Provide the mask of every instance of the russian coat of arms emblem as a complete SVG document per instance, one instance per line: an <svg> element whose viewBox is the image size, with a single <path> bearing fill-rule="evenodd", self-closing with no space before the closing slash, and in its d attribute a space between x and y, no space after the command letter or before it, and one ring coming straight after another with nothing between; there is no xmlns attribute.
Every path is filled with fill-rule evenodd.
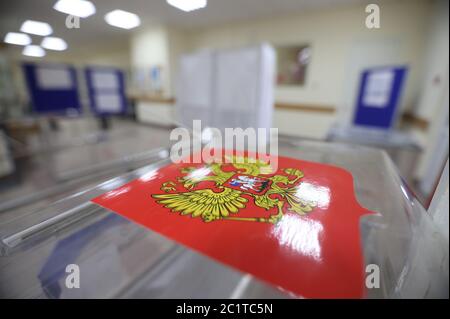
<svg viewBox="0 0 450 319"><path fill-rule="evenodd" d="M298 187L304 175L299 168L284 168L276 173L269 163L262 160L244 156L234 156L225 163L212 163L205 166L180 168L181 177L174 180L164 182L160 189L165 193L152 195L156 202L176 213L200 218L205 222L224 220L276 223L282 218L285 211L292 212L300 215L304 215L312 211L317 204L302 197ZM251 200L254 206L262 208L270 214L266 216L249 216L243 217L239 214L247 205Z"/></svg>

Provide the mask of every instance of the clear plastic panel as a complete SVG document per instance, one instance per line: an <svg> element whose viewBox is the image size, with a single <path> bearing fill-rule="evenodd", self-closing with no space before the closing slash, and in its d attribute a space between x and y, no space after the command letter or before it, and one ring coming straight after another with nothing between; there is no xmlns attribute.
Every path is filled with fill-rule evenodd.
<svg viewBox="0 0 450 319"><path fill-rule="evenodd" d="M130 221L91 203L91 199L169 163L168 158L78 193L29 216L1 225L0 292L1 297L96 298L114 297L161 298L226 298L291 297L288 293L198 254ZM442 297L446 288L448 295L448 242L439 233L424 209L401 179L390 159L383 151L358 146L289 140L280 140L279 155L340 166L353 174L356 196L361 205L377 214L361 218L361 239L366 264L377 264L381 268L380 289L367 289L367 298L430 297ZM83 269L90 269L82 277L85 281L82 289L67 289L65 285L65 266L70 263L84 265ZM194 275L193 270L202 272L202 276Z"/></svg>

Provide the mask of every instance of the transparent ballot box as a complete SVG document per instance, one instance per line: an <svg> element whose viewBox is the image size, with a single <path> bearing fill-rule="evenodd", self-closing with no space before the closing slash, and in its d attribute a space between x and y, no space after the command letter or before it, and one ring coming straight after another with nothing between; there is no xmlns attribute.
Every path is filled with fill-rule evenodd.
<svg viewBox="0 0 450 319"><path fill-rule="evenodd" d="M386 151L398 168L402 177L406 178L408 183L413 183L412 177L422 150L421 146L412 135L402 131L396 130L385 130L367 127L349 126L350 127L335 125L330 128L327 137L327 141L352 144L364 145L381 149Z"/></svg>
<svg viewBox="0 0 450 319"><path fill-rule="evenodd" d="M307 297L254 275L258 266L249 264L249 272L229 265L178 242L94 203L90 200L137 179L145 180L149 175L171 164L167 151L166 157L151 164L80 191L41 210L9 221L0 225L0 296L4 298L288 298ZM379 268L379 283L374 286L366 283L367 278L363 278L364 298L428 298L448 296L448 244L438 231L424 209L402 180L388 156L382 151L358 146L289 140L280 140L279 156L331 165L343 169L351 174L355 196L359 204L372 213L360 217L358 223L360 247L362 251L364 276L371 264ZM80 271L79 288L75 289L67 283L70 265L76 265ZM321 289L328 289L326 279L313 287L319 296ZM210 245L220 245L232 252L233 248L227 247L215 236ZM289 272L292 264L280 264L280 272ZM326 229L315 243L320 246L327 234ZM334 254L336 259L347 247L341 247ZM298 273L303 274L314 271L301 268ZM299 239L308 241L309 232ZM128 203L118 203L124 208Z"/></svg>

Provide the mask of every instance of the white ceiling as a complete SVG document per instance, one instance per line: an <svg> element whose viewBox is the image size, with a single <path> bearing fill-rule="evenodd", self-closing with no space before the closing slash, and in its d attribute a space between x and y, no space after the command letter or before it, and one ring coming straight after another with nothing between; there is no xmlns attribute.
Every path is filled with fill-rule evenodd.
<svg viewBox="0 0 450 319"><path fill-rule="evenodd" d="M198 28L251 19L279 16L307 10L353 3L366 2L362 0L208 0L208 6L204 9L187 13L181 11L167 4L165 0L90 0L96 5L97 14L82 20L80 29L66 29L65 24L65 15L52 8L56 0L11 0L7 1L1 0L0 5L0 36L2 40L8 31L19 31L20 25L27 19L50 22L54 30L54 36L59 36L64 38L72 48L94 43L99 45L106 44L110 42L127 41L131 31L114 28L105 23L103 17L106 13L114 9L123 9L137 14L141 17L142 23L141 28L153 24L165 24L183 28ZM40 42L39 37L33 37L33 42Z"/></svg>

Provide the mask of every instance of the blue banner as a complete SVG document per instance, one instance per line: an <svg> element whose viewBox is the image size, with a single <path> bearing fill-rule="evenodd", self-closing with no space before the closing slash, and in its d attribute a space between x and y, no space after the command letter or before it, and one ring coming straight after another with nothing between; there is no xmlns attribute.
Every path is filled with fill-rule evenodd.
<svg viewBox="0 0 450 319"><path fill-rule="evenodd" d="M32 107L34 112L41 113L45 113L58 114L72 112L81 113L81 108L76 71L74 67L63 64L45 64L23 63L23 69Z"/></svg>
<svg viewBox="0 0 450 319"><path fill-rule="evenodd" d="M365 70L362 74L353 124L361 126L367 126L385 129L389 129L394 126L399 105L400 99L406 76L407 71L407 67L378 67Z"/></svg>
<svg viewBox="0 0 450 319"><path fill-rule="evenodd" d="M118 69L106 67L89 67L85 69L85 74L91 108L94 113L101 116L103 115L118 114L126 113L127 103L125 92L125 86L124 73Z"/></svg>

